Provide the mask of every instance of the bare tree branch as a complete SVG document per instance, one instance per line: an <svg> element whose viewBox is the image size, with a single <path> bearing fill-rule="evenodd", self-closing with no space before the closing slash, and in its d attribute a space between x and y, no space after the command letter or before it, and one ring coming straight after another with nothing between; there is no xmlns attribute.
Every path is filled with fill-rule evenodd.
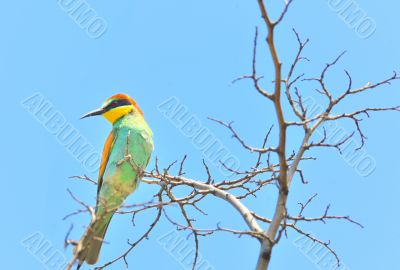
<svg viewBox="0 0 400 270"><path fill-rule="evenodd" d="M243 75L233 82L249 78L253 83L254 90L264 97L268 104L272 104L275 111L277 122L276 129L268 123L269 128L258 147L251 145L233 126L233 122L226 122L213 118L209 119L226 129L248 154L257 153L249 156L252 165L247 168L232 168L221 160L219 164L233 175L227 177L213 174L205 160L200 164L204 170L204 176L193 180L185 170L186 154L178 163L178 159L162 169L156 156L155 167L151 172L143 172L143 183L160 187L150 202L122 206L116 213L132 216L132 224L135 225L135 216L141 213L156 210L157 214L147 230L133 244L128 240L129 248L116 258L95 269L100 270L123 260L128 268L127 257L143 240L147 239L163 217L180 231L188 231L194 240L195 252L192 268L194 270L198 262L200 241L201 237L210 236L218 232L230 233L236 236L249 236L256 239L261 245L256 270L268 270L273 249L283 236L288 236L287 231L293 231L325 247L336 259L339 266L340 258L330 243L319 239L300 227L306 223L324 223L335 220L348 222L362 228L362 224L347 215L331 215L329 204L322 213L306 216L306 210L316 198L316 193L301 204L299 212L293 216L288 213L288 198L291 185L295 176L306 185L306 174L300 166L302 162L316 160L308 151L317 148L332 148L341 152L345 145L356 136L360 137L362 148L365 143L366 137L361 127L361 122L373 112L400 111L400 106L370 106L342 112L338 105L345 101L347 97L365 93L373 89L378 89L400 79L396 72L388 78L356 88L350 72L344 71L345 88L339 91L333 91L327 82L327 77L344 55L344 51L324 67L317 77L309 77L298 71L300 61L310 62L303 54L310 39L302 39L297 31L293 29L297 49L288 70L287 74L283 74L275 37L276 27L283 22L293 1L286 1L284 7L276 20L271 19L267 5L263 0L257 0L263 23L267 30L267 35L264 44L258 45L259 32L257 27L253 43L251 75ZM208 218L206 209L201 202L210 199L219 199L231 206L242 219L244 228L226 228L221 226L224 216L210 225L208 229L198 227L197 218ZM258 63L257 54L258 46L264 46L268 49L273 68L273 89L266 91L259 82L264 77L258 75L257 67ZM355 130L337 142L330 142L324 123L338 121L350 120ZM277 200L274 209L265 209L266 217L252 210L253 204L264 205L256 196L268 188L273 188ZM313 115L306 103L307 97L302 92L311 86L317 90L313 94L323 100L322 110ZM68 219L83 213L90 213L92 222L96 219L92 207L77 198L72 192L68 190L71 196L82 208L68 215L63 219ZM294 150L287 150L287 141L292 129L302 130L301 141ZM65 239L65 245L74 245L79 248L79 241L68 240L72 226ZM74 176L73 179L81 180L96 185L97 183L86 176ZM167 208L174 206L178 213L178 217L168 214ZM322 138L314 138L315 131L322 127ZM73 257L67 269L71 269L76 262L77 257ZM271 136L278 139L276 145L271 145L270 140ZM134 170L138 166L125 159L120 162L128 161ZM283 107L288 103L288 108Z"/></svg>

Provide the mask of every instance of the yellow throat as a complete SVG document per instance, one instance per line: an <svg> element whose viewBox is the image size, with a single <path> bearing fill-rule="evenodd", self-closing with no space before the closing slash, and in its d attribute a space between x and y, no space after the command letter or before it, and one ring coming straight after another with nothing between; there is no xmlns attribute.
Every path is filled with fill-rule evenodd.
<svg viewBox="0 0 400 270"><path fill-rule="evenodd" d="M127 106L122 106L112 109L108 111L101 115L105 118L112 124L113 124L119 119L125 115L133 111L133 109L134 109L132 105L125 105Z"/></svg>

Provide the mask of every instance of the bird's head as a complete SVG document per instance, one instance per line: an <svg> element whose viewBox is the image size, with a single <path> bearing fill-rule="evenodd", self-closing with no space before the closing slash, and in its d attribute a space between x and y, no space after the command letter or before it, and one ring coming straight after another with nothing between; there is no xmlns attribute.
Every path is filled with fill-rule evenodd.
<svg viewBox="0 0 400 270"><path fill-rule="evenodd" d="M116 94L105 101L100 108L90 112L84 115L81 119L97 115L101 115L113 124L119 119L124 116L132 112L137 113L143 115L143 113L136 103L132 98L125 94Z"/></svg>

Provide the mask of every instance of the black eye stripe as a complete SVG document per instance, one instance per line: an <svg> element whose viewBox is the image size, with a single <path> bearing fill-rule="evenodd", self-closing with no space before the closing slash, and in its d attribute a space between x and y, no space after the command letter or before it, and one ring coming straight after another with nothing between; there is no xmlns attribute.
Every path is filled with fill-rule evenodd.
<svg viewBox="0 0 400 270"><path fill-rule="evenodd" d="M104 108L105 110L109 110L114 108L127 105L131 105L131 104L128 100L122 99L118 99L120 100L115 100L109 104Z"/></svg>

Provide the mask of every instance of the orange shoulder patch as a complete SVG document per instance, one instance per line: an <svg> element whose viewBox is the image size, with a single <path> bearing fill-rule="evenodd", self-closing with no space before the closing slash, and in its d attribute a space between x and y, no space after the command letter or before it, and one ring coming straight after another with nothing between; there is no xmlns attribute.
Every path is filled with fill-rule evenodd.
<svg viewBox="0 0 400 270"><path fill-rule="evenodd" d="M98 182L98 194L100 190L102 185L103 180L103 176L108 162L112 147L113 147L115 140L115 135L114 130L112 130L108 137L106 141L103 149L101 162L99 171Z"/></svg>

